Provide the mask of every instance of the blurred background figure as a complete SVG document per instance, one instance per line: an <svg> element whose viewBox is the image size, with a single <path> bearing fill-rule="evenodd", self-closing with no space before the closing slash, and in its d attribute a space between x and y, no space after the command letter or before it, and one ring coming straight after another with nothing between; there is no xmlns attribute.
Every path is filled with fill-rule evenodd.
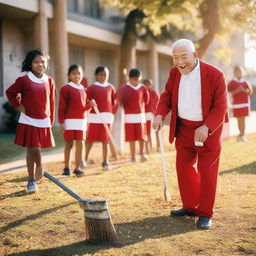
<svg viewBox="0 0 256 256"><path fill-rule="evenodd" d="M247 138L245 136L245 117L249 115L250 111L250 96L252 93L252 88L250 84L246 81L243 78L244 72L242 67L238 65L234 67L234 76L235 78L229 82L228 87L228 91L231 93L232 97L232 103L233 115L237 118L237 122L239 131L239 134L237 138L237 141L243 142L247 142Z"/></svg>

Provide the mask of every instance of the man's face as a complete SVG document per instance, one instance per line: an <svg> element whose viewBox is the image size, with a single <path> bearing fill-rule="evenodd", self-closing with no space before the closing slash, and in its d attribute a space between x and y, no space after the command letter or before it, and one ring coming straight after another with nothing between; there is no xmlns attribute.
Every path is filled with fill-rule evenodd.
<svg viewBox="0 0 256 256"><path fill-rule="evenodd" d="M141 77L131 77L133 78L129 78L129 80L130 84L131 84L135 87L140 83L141 79Z"/></svg>
<svg viewBox="0 0 256 256"><path fill-rule="evenodd" d="M188 74L193 70L196 65L197 52L194 52L185 45L180 45L182 46L178 46L173 49L173 60L174 66L176 66L181 74L186 75Z"/></svg>

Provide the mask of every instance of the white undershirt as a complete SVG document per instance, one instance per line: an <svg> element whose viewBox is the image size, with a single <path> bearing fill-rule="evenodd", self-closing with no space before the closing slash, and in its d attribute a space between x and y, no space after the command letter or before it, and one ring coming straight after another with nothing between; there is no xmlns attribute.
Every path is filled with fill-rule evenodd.
<svg viewBox="0 0 256 256"><path fill-rule="evenodd" d="M184 119L190 120L193 121L202 121L203 119L202 115L201 94L201 85L200 64L198 59L196 67L189 73L190 74L184 75L182 73L179 86L178 105L178 116Z"/></svg>

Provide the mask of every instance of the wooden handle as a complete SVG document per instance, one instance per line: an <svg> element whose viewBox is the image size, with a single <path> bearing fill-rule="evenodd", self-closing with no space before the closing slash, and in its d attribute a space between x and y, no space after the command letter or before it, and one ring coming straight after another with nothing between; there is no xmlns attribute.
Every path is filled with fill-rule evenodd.
<svg viewBox="0 0 256 256"><path fill-rule="evenodd" d="M164 185L164 196L166 201L171 201L171 198L170 193L168 188L167 175L166 167L165 154L164 149L163 134L161 128L159 131L159 139L161 155L162 170Z"/></svg>

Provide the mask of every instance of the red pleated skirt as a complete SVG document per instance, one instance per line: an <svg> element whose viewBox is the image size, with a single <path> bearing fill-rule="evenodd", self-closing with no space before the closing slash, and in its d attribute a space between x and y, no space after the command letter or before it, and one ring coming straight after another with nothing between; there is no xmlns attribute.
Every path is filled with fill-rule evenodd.
<svg viewBox="0 0 256 256"><path fill-rule="evenodd" d="M235 108L233 109L233 113L234 117L242 117L249 116L250 109L249 107L245 107L243 108Z"/></svg>
<svg viewBox="0 0 256 256"><path fill-rule="evenodd" d="M65 141L76 140L85 140L86 135L85 137L86 132L81 130L65 130L64 133L64 139Z"/></svg>
<svg viewBox="0 0 256 256"><path fill-rule="evenodd" d="M109 137L103 125L104 124L90 123L88 125L87 132L86 141L91 142L107 142L109 141ZM110 129L110 126L111 125L107 124L109 127Z"/></svg>
<svg viewBox="0 0 256 256"><path fill-rule="evenodd" d="M54 147L55 143L54 138L52 134L51 128L41 128L25 124L19 123L16 129L16 135L14 143L25 147L29 146L32 147L36 147L45 148Z"/></svg>

